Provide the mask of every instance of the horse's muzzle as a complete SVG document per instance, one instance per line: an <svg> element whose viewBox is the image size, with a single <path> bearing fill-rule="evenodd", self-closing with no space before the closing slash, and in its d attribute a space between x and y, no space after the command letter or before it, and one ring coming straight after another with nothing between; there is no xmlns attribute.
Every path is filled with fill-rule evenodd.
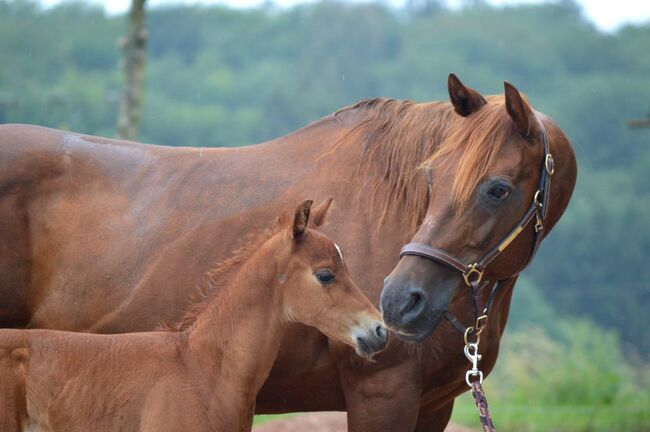
<svg viewBox="0 0 650 432"><path fill-rule="evenodd" d="M414 280L409 277L403 278L400 274L396 273L386 278L380 301L380 308L385 323L403 340L421 342L430 336L443 318L448 306L450 297L444 288L434 295L423 288L423 286L430 286L429 281L422 281ZM443 281L442 285L446 285Z"/></svg>

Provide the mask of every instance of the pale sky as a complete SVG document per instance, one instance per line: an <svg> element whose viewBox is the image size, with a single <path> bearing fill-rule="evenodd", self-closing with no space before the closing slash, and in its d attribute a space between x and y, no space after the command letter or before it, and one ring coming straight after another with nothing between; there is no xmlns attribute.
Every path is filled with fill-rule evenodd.
<svg viewBox="0 0 650 432"><path fill-rule="evenodd" d="M650 0L576 0L581 5L586 16L604 31L613 31L626 23L642 23L650 21ZM182 3L197 4L224 4L234 7L252 7L262 4L265 0L147 0L150 6ZM120 13L126 11L131 0L84 0L87 2L101 4L111 13ZM541 3L545 0L486 0L491 4L500 5L534 3ZM275 0L274 3L286 7L301 3L305 3L313 0ZM385 3L397 6L403 5L407 0L384 0ZM60 3L67 0L41 0L41 3L47 6ZM455 0L448 0L447 4L453 7L458 5L461 1ZM365 0L346 0L352 2Z"/></svg>

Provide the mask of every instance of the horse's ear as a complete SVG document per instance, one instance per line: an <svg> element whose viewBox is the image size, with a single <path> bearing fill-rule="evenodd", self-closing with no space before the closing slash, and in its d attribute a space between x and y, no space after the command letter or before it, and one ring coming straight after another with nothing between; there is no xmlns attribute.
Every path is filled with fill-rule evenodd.
<svg viewBox="0 0 650 432"><path fill-rule="evenodd" d="M525 138L529 138L534 135L534 131L537 123L533 111L517 89L508 82L504 82L505 96L505 103L507 112L514 122L518 130Z"/></svg>
<svg viewBox="0 0 650 432"><path fill-rule="evenodd" d="M301 238L305 231L309 220L310 214L311 205L313 204L313 200L306 200L299 205L296 210L294 216L292 226L292 237L297 240Z"/></svg>
<svg viewBox="0 0 650 432"><path fill-rule="evenodd" d="M328 197L321 203L311 211L311 219L312 223L315 227L319 227L324 224L330 207L333 200L333 197Z"/></svg>
<svg viewBox="0 0 650 432"><path fill-rule="evenodd" d="M481 94L470 88L465 86L458 78L455 74L451 73L448 78L448 89L451 102L456 112L461 116L465 117L479 110L487 102Z"/></svg>

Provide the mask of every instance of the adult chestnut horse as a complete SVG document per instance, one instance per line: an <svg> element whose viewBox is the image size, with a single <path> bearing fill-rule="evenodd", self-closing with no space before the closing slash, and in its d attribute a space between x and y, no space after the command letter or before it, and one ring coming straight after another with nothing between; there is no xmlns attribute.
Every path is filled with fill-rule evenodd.
<svg viewBox="0 0 650 432"><path fill-rule="evenodd" d="M360 355L369 358L386 346L389 331L383 326L380 314L349 276L338 247L323 234L308 227L312 201L303 201L292 214L281 217L274 226L252 238L250 243L214 269L209 280L214 286L210 293L186 312L183 327L171 332L148 332L113 335L99 335L35 329L0 329L0 431L21 432L26 430L115 432L119 430L149 432L217 432L247 431L251 429L256 395L269 373L280 347L284 331L291 321L313 326L334 339L351 347Z"/></svg>
<svg viewBox="0 0 650 432"><path fill-rule="evenodd" d="M451 102L417 103L374 98L343 109L295 133L261 145L230 149L167 148L117 141L28 126L0 126L0 321L4 326L49 328L98 332L128 332L154 328L158 322L178 320L198 275L240 242L243 232L303 196L332 197L337 208L324 232L345 248L347 264L369 298L378 305L383 279L397 263L401 246L410 241L417 229L426 234L416 239L460 254L464 244L475 252L498 242L529 207L543 157L537 137L525 130L524 118L535 118L544 126L555 162L545 234L554 226L568 204L576 178L575 158L567 138L551 119L533 111L517 90L485 98L451 75L448 84ZM459 290L458 274L432 262L406 269L407 257L388 282L390 292L400 291L391 281L408 280L404 272L419 272L431 319L417 328L433 334L419 345L399 342L396 337L375 364L359 360L345 347L306 327L296 326L289 330L271 374L257 398L257 412L347 410L349 430L422 431L443 430L451 412L454 397L467 389L463 378L468 364L462 352L462 337L438 316L446 307L462 320L471 316L467 290ZM482 338L482 370L488 373L495 361L516 276L502 283ZM530 254L532 235L528 227L493 264L490 271L500 275L515 275ZM488 185L501 176L509 189L505 205L489 204L502 193Z"/></svg>

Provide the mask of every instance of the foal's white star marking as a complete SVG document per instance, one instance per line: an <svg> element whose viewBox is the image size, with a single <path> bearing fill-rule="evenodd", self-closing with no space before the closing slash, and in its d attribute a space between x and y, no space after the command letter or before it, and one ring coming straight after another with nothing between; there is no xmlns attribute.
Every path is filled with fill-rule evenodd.
<svg viewBox="0 0 650 432"><path fill-rule="evenodd" d="M338 244L334 243L336 249L338 253L341 260L342 263L343 261L343 255L341 250Z"/></svg>

